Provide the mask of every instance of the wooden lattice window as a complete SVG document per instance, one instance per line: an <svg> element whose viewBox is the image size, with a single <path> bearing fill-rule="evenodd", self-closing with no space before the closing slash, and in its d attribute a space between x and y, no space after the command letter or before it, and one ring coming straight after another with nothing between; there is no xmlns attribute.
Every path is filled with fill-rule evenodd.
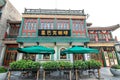
<svg viewBox="0 0 120 80"><path fill-rule="evenodd" d="M70 29L70 26L69 23L70 25L69 20L57 20L57 29Z"/></svg>
<svg viewBox="0 0 120 80"><path fill-rule="evenodd" d="M38 20L36 19L25 19L24 22L23 28L23 32L21 33L25 33L27 34L22 36L36 36L32 34L36 33L38 22Z"/></svg>
<svg viewBox="0 0 120 80"><path fill-rule="evenodd" d="M86 30L84 26L84 20L73 20L73 21L72 25L73 23L72 28L72 32L73 36L85 36L86 32Z"/></svg>

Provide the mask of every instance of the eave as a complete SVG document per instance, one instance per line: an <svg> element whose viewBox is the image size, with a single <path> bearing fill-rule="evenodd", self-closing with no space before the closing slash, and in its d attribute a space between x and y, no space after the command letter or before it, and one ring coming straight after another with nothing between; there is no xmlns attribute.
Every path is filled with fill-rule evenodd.
<svg viewBox="0 0 120 80"><path fill-rule="evenodd" d="M113 31L119 28L120 26L119 24L115 25L106 27L88 27L88 30L108 30Z"/></svg>

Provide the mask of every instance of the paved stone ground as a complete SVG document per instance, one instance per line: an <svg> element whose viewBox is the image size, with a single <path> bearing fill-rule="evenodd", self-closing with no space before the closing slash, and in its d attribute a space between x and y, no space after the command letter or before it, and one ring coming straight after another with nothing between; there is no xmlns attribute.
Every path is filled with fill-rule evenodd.
<svg viewBox="0 0 120 80"><path fill-rule="evenodd" d="M79 76L79 80L120 80L120 76L118 77L114 77L111 73L108 67L103 67L103 69L102 67L100 71L101 77L100 79L97 79L95 75L91 74L90 76L85 72L82 73L84 74ZM45 80L69 80L69 76L65 75L66 74L61 73L61 77L59 73L60 72L54 72L52 73L48 75L47 75ZM36 76L24 77L20 76L21 73L19 72L13 72L11 76L11 80L36 80L34 77ZM40 73L40 77L39 80L43 80L42 75L42 73ZM72 80L75 80L75 77L73 73L72 74Z"/></svg>
<svg viewBox="0 0 120 80"><path fill-rule="evenodd" d="M103 68L101 68L100 72L101 70L100 74L101 72L101 77L105 79L103 80L120 80L120 76L116 77L111 74L110 69L111 68L105 67Z"/></svg>

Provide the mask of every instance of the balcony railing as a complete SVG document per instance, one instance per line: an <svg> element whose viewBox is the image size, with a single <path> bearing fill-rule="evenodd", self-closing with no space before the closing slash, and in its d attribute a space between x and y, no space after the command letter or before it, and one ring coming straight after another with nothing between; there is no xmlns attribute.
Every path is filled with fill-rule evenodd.
<svg viewBox="0 0 120 80"><path fill-rule="evenodd" d="M85 15L84 12L84 10L66 10L52 9L25 9L24 13L27 14L44 14L49 15L47 14L56 15Z"/></svg>
<svg viewBox="0 0 120 80"><path fill-rule="evenodd" d="M6 38L17 38L17 35L7 35Z"/></svg>
<svg viewBox="0 0 120 80"><path fill-rule="evenodd" d="M7 41L12 41L17 39L17 35L8 35L2 40Z"/></svg>
<svg viewBox="0 0 120 80"><path fill-rule="evenodd" d="M105 40L107 39L98 39L98 41L97 41L93 38L90 38L90 42L112 42L116 42L115 39L108 39L108 41Z"/></svg>

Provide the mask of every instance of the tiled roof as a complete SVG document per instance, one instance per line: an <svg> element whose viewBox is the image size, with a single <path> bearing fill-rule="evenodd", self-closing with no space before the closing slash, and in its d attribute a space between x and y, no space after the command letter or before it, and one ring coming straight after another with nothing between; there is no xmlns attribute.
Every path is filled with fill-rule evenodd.
<svg viewBox="0 0 120 80"><path fill-rule="evenodd" d="M113 31L120 27L120 25L119 24L115 25L106 27L88 27L88 30L112 30Z"/></svg>

